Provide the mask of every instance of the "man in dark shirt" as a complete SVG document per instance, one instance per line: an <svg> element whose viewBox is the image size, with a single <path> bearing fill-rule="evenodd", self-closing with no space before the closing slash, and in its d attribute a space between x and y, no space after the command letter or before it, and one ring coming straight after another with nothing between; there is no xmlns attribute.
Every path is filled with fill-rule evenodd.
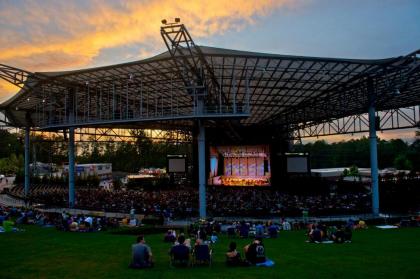
<svg viewBox="0 0 420 279"><path fill-rule="evenodd" d="M335 243L344 243L345 239L344 235L344 231L342 227L343 226L338 226L337 230L332 234L332 238Z"/></svg>
<svg viewBox="0 0 420 279"><path fill-rule="evenodd" d="M254 265L260 263L262 263L266 261L265 252L264 246L261 238L255 238L255 240L249 245L245 246L244 251L245 249L245 255L248 262Z"/></svg>
<svg viewBox="0 0 420 279"><path fill-rule="evenodd" d="M131 268L145 268L152 267L153 265L151 248L147 245L145 243L144 236L140 235L137 239L137 243L132 245L132 262L130 265Z"/></svg>
<svg viewBox="0 0 420 279"><path fill-rule="evenodd" d="M185 245L185 237L181 234L178 238L178 244L174 245L171 249L169 253L173 262L174 263L178 265L188 265L189 260L190 248Z"/></svg>

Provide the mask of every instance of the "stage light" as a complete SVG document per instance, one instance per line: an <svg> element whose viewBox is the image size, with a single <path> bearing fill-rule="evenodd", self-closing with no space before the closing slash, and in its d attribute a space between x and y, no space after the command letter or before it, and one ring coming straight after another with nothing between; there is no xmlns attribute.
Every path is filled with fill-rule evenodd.
<svg viewBox="0 0 420 279"><path fill-rule="evenodd" d="M175 22L178 23L180 23L180 18L175 18Z"/></svg>
<svg viewBox="0 0 420 279"><path fill-rule="evenodd" d="M168 20L164 19L160 22L162 22L162 24L166 25L167 23L167 21Z"/></svg>

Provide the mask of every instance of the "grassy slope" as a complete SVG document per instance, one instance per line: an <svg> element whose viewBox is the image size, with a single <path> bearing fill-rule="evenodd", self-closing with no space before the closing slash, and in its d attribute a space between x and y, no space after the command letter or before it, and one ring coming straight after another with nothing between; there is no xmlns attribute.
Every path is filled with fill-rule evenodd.
<svg viewBox="0 0 420 279"><path fill-rule="evenodd" d="M319 278L360 278L364 277L377 278L413 278L420 274L420 229L381 230L373 229L355 232L353 244L333 245L305 244L304 232L282 232L279 239L265 241L267 256L276 262L275 268L227 268L224 264L224 253L230 240L224 237L214 247L214 259L212 268L200 267L185 269L170 268L167 253L169 245L162 242L162 235L145 236L151 246L157 263L155 268L148 270L131 270L127 268L130 258L130 248L135 236L112 235L107 233L71 233L59 232L54 229L44 229L27 225L26 232L11 234L0 234L0 278L184 278ZM239 247L243 247L248 240L237 240Z"/></svg>

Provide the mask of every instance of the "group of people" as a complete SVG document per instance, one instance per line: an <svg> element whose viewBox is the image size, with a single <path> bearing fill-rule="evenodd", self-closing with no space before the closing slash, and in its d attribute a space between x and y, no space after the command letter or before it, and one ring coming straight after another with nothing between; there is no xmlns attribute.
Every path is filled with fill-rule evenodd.
<svg viewBox="0 0 420 279"><path fill-rule="evenodd" d="M371 208L371 202L370 195L366 193L353 193L332 195L313 195L307 196L295 195L271 188L259 189L255 188L207 187L207 209L209 215L221 217L232 216L265 217L270 216L302 216L302 211L306 210L309 216L321 216L345 214L359 214L369 212ZM92 189L80 188L76 190L76 208L112 212L129 212L132 207L138 214L153 215L164 215L166 219L177 218L187 218L198 214L198 189L184 186L180 186L175 189L111 190L98 188ZM66 207L68 203L68 187L39 185L32 187L28 199L33 203L38 203L58 207ZM13 195L23 197L23 186L16 186L8 192Z"/></svg>
<svg viewBox="0 0 420 279"><path fill-rule="evenodd" d="M363 193L340 194L332 196L328 195L297 195L286 193L276 189L237 188L226 188L214 187L208 189L207 193L208 197L208 209L215 216L253 216L257 217L268 216L287 216L291 217L298 216L302 216L302 211L307 209L309 216L322 216L344 214L356 214L369 212L370 204L370 195Z"/></svg>
<svg viewBox="0 0 420 279"><path fill-rule="evenodd" d="M116 218L100 217L81 214L77 215L72 215L64 211L62 211L61 216L57 216L57 221L55 224L57 228L64 231L77 232L90 232L107 230L109 228L115 228L119 226L120 221Z"/></svg>
<svg viewBox="0 0 420 279"><path fill-rule="evenodd" d="M265 253L265 248L261 237L256 237L251 243L245 246L243 250L244 250L245 258L242 258L240 252L237 251L237 246L236 242L232 242L229 244L229 248L226 254L226 264L229 266L240 266L263 265L271 265L274 263L270 260L267 260Z"/></svg>
<svg viewBox="0 0 420 279"><path fill-rule="evenodd" d="M266 222L247 222L243 221L239 222L234 222L228 225L227 229L227 233L230 237L234 236L238 236L242 238L254 237L261 238L277 238L279 230L291 230L290 222L284 221L280 224L276 224L270 220Z"/></svg>
<svg viewBox="0 0 420 279"><path fill-rule="evenodd" d="M198 237L193 247L191 245L191 239L186 239L185 234L180 234L176 239L176 232L171 230L170 229L164 238L164 242L170 242L172 245L168 253L170 257L171 263L180 266L189 266L191 254L197 255L201 252L200 249L205 248L207 253L205 254L207 257L196 259L203 260L211 261L211 250L208 242ZM144 237L145 236L141 235L137 237L137 243L132 245L132 260L129 267L134 268L146 268L154 266L153 255L150 246L147 245Z"/></svg>
<svg viewBox="0 0 420 279"><path fill-rule="evenodd" d="M72 215L64 211L60 213L43 211L38 209L30 208L23 208L0 206L0 231L4 232L11 231L18 231L17 227L20 225L36 225L42 227L54 227L60 230L75 232L88 232L106 230L109 228L114 228L119 227L122 221L116 218L102 217L93 216L81 214L77 215Z"/></svg>
<svg viewBox="0 0 420 279"><path fill-rule="evenodd" d="M336 226L328 226L325 224L320 223L318 224L310 224L307 233L308 238L307 242L318 243L351 243L352 239L352 230L354 226L349 222L345 225L340 224Z"/></svg>
<svg viewBox="0 0 420 279"><path fill-rule="evenodd" d="M199 234L193 246L191 243L191 239L187 239L184 234L181 233L177 238L174 239L175 231L168 231L164 238L165 242L171 242L172 245L168 252L172 266L189 267L192 259L194 263L203 263L210 264L212 259L212 250L211 245L215 243L214 240L210 240L199 238ZM231 242L226 253L226 264L229 266L247 266L258 265L270 266L274 264L272 261L267 259L265 255L265 248L261 237L256 237L253 241L244 247L244 258L242 257L240 252L237 251L237 246L236 242ZM154 267L154 263L152 251L149 245L146 244L145 236L141 235L137 237L137 242L132 245L132 259L129 267L137 269Z"/></svg>
<svg viewBox="0 0 420 279"><path fill-rule="evenodd" d="M0 231L8 232L9 231L20 231L17 227L18 225L27 224L33 224L38 225L44 227L49 227L54 226L54 214L48 213L43 212L29 208L22 208L12 207L0 206Z"/></svg>

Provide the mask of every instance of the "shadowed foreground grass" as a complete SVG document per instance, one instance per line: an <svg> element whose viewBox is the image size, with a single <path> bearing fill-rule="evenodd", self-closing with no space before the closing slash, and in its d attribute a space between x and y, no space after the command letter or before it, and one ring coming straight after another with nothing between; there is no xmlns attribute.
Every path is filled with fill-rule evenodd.
<svg viewBox="0 0 420 279"><path fill-rule="evenodd" d="M420 274L420 229L379 230L375 229L354 232L352 244L313 244L305 243L304 231L281 232L279 239L268 239L264 241L266 248L266 255L276 263L274 267L268 268L257 267L227 268L224 263L224 255L230 239L223 237L213 248L214 254L212 267L198 267L186 269L170 269L168 257L169 244L162 242L163 235L154 235L146 236L146 241L152 248L156 263L154 269L144 270L131 270L127 268L130 258L130 248L136 236L114 235L105 232L95 233L77 233L61 232L51 228L40 228L33 226L24 226L25 232L0 234L0 278L164 278L316 278L414 278ZM243 247L249 240L237 239L238 247Z"/></svg>

